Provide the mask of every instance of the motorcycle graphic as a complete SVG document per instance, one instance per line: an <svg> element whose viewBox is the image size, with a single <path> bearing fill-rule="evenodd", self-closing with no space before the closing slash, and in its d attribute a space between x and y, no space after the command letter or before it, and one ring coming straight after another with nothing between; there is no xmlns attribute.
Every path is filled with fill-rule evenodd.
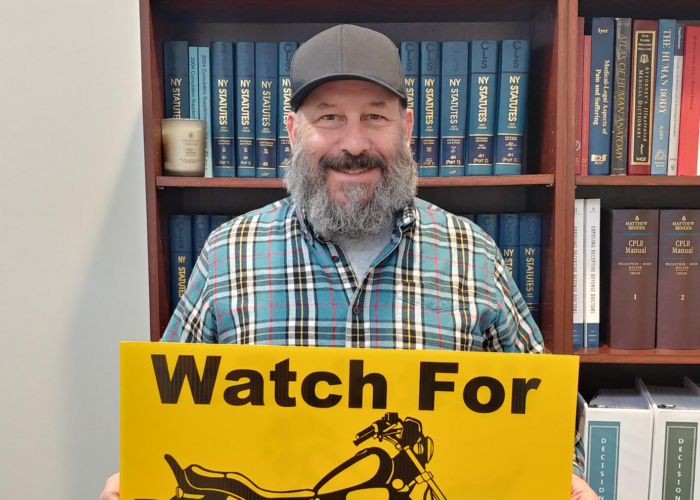
<svg viewBox="0 0 700 500"><path fill-rule="evenodd" d="M311 489L284 491L274 491L261 488L245 475L235 472L219 472L206 469L198 465L191 465L183 469L171 455L164 455L177 481L176 495L171 499L226 500L357 500L366 499L399 500L447 500L435 481L433 474L425 468L434 453L434 441L423 433L421 422L413 418L400 419L397 413L386 413L385 416L357 434L353 442L357 446L370 439L391 443L398 451L393 457L382 448L374 446L363 449L328 473Z"/></svg>

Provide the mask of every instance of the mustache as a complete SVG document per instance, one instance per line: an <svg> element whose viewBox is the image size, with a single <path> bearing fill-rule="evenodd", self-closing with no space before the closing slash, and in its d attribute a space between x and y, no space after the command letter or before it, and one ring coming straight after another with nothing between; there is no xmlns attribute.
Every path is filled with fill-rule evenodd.
<svg viewBox="0 0 700 500"><path fill-rule="evenodd" d="M363 168L379 168L386 172L388 167L388 163L386 159L380 156L374 156L367 153L363 153L356 155L345 153L344 155L336 156L325 156L321 158L318 164L323 173L328 169L338 170L339 171L348 170L354 167Z"/></svg>

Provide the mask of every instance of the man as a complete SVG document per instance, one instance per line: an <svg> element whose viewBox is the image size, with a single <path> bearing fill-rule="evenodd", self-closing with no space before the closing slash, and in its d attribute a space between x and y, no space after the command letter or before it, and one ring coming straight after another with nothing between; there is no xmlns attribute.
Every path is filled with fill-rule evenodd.
<svg viewBox="0 0 700 500"><path fill-rule="evenodd" d="M163 336L163 341L468 350L543 353L543 340L493 241L475 225L416 199L417 169L409 146L414 114L407 108L404 78L396 47L387 37L371 30L347 25L332 28L312 38L296 51L291 70L293 92L287 126L293 150L285 181L291 197L237 218L212 233L198 261L187 288ZM598 498L575 473L571 498L585 500ZM109 479L101 500L118 499L118 475Z"/></svg>

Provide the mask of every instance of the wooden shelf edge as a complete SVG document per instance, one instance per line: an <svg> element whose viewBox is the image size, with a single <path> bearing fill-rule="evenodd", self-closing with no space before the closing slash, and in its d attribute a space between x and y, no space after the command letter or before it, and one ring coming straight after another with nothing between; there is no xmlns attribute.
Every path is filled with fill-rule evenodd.
<svg viewBox="0 0 700 500"><path fill-rule="evenodd" d="M592 348L574 349L574 355L579 355L581 363L601 363L632 364L700 364L700 349L696 350L668 350L660 349L632 350L612 349L606 345L599 348Z"/></svg>
<svg viewBox="0 0 700 500"><path fill-rule="evenodd" d="M460 187L483 186L521 186L538 185L553 186L555 177L553 174L534 174L530 175L502 176L476 176L440 178L419 178L419 187ZM283 188L283 180L278 178L269 179L257 178L214 178L158 176L156 180L156 187L173 187L184 188L188 187L205 188Z"/></svg>
<svg viewBox="0 0 700 500"><path fill-rule="evenodd" d="M586 176L576 175L576 186L700 186L700 176Z"/></svg>

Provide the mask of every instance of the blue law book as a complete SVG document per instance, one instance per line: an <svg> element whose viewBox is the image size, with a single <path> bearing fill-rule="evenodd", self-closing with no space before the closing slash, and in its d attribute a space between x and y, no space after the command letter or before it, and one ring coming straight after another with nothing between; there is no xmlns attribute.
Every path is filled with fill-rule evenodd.
<svg viewBox="0 0 700 500"><path fill-rule="evenodd" d="M500 218L498 214L476 214L476 224L488 234L494 241L499 246L499 226Z"/></svg>
<svg viewBox="0 0 700 500"><path fill-rule="evenodd" d="M493 175L496 124L497 120L497 104L499 45L498 41L480 40L472 40L470 47L470 71L468 113L468 139L466 143L465 174L469 176L474 175Z"/></svg>
<svg viewBox="0 0 700 500"><path fill-rule="evenodd" d="M185 215L176 215L170 217L169 223L170 229L170 250L171 304L174 310L180 299L184 293L192 271L193 266L192 239L192 217Z"/></svg>
<svg viewBox="0 0 700 500"><path fill-rule="evenodd" d="M420 46L419 42L401 42L400 47L400 58L405 79L405 83L407 99L407 109L413 109L414 119L410 145L413 152L414 158L417 162L418 156L419 126L419 115L416 103L416 97L420 89L420 85L419 81L420 75Z"/></svg>
<svg viewBox="0 0 700 500"><path fill-rule="evenodd" d="M440 42L424 41L419 43L421 48L420 101L419 115L420 123L418 158L421 177L435 177L439 175L439 168L440 110L440 81L441 55Z"/></svg>
<svg viewBox="0 0 700 500"><path fill-rule="evenodd" d="M206 128L205 133L206 137L205 146L205 177L214 177L212 146L212 114L211 110L212 104L211 73L210 47L198 47L198 56L199 62L198 66L199 74L200 100L199 111L201 119L205 120L206 124Z"/></svg>
<svg viewBox="0 0 700 500"><path fill-rule="evenodd" d="M205 243L210 233L210 216L206 215L197 215L192 217L193 228L192 226L193 236L193 254L195 261L203 250Z"/></svg>
<svg viewBox="0 0 700 500"><path fill-rule="evenodd" d="M209 222L210 234L217 229L222 225L227 222L231 220L231 217L226 215L213 215L209 217Z"/></svg>
<svg viewBox="0 0 700 500"><path fill-rule="evenodd" d="M198 47L189 47L189 55L188 59L189 69L189 82L190 90L189 94L190 98L190 119L200 119L199 107L200 91L199 85L198 56Z"/></svg>
<svg viewBox="0 0 700 500"><path fill-rule="evenodd" d="M500 214L499 227L499 247L503 256L505 263L509 270L513 280L517 283L520 270L520 214Z"/></svg>
<svg viewBox="0 0 700 500"><path fill-rule="evenodd" d="M472 222L475 222L475 214L470 214L466 213L468 214L461 214L460 216L469 220Z"/></svg>
<svg viewBox="0 0 700 500"><path fill-rule="evenodd" d="M522 173L524 134L526 120L529 70L530 44L528 40L503 40L501 46L499 81L498 114L494 170L494 175L517 175Z"/></svg>
<svg viewBox="0 0 700 500"><path fill-rule="evenodd" d="M674 53L676 30L676 21L669 19L660 19L658 29L656 88L653 122L652 156L651 163L651 175L667 175L668 171L671 101L672 96Z"/></svg>
<svg viewBox="0 0 700 500"><path fill-rule="evenodd" d="M277 103L278 91L278 48L277 43L264 43L255 43L255 57L256 105L255 109L256 119L256 177L276 178L277 174L277 117L278 107Z"/></svg>
<svg viewBox="0 0 700 500"><path fill-rule="evenodd" d="M540 310L540 285L541 263L541 215L534 213L520 214L519 272L517 284L535 322L539 324Z"/></svg>
<svg viewBox="0 0 700 500"><path fill-rule="evenodd" d="M610 175L611 167L611 130L613 81L615 40L615 19L610 17L603 18L593 18L591 41L590 96L589 117L589 146L588 171L589 175Z"/></svg>
<svg viewBox="0 0 700 500"><path fill-rule="evenodd" d="M256 147L255 134L256 130L255 111L255 44L251 42L237 42L235 46L236 80L236 127L235 134L237 169L237 176L250 178L256 176L256 162L255 155Z"/></svg>
<svg viewBox="0 0 700 500"><path fill-rule="evenodd" d="M188 42L184 41L166 41L164 44L164 68L165 108L164 112L165 118L190 118L189 113L190 108L189 95L190 91L189 86L189 73L188 69L189 53Z"/></svg>
<svg viewBox="0 0 700 500"><path fill-rule="evenodd" d="M279 83L278 142L277 177L283 177L287 167L287 162L291 154L291 146L288 133L286 128L288 113L292 111L290 102L292 93L290 73L292 58L298 46L297 42L279 42L279 48L278 61L279 65L278 72Z"/></svg>
<svg viewBox="0 0 700 500"><path fill-rule="evenodd" d="M466 133L468 89L469 55L469 42L443 42L442 47L441 96L441 116L440 177L464 176L464 157Z"/></svg>
<svg viewBox="0 0 700 500"><path fill-rule="evenodd" d="M232 42L222 41L216 41L211 43L211 100L213 112L209 114L212 120L213 154L213 177L236 177L235 136L235 114L234 55Z"/></svg>

